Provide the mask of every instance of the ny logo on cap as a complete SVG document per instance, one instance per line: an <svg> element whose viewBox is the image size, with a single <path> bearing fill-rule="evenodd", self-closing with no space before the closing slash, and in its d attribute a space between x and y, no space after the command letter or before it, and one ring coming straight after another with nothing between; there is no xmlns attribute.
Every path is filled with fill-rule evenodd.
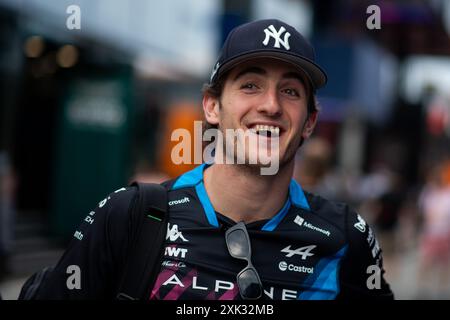
<svg viewBox="0 0 450 320"><path fill-rule="evenodd" d="M210 78L210 82L211 82L218 70L220 65L220 62L217 62L217 63L214 67L211 74Z"/></svg>
<svg viewBox="0 0 450 320"><path fill-rule="evenodd" d="M262 41L263 45L267 46L271 37L274 38L275 44L274 42L274 47L276 48L280 48L280 43L286 50L290 50L289 39L291 35L288 31L284 34L284 38L285 39L281 40L281 36L286 30L282 25L280 29L278 32L272 24L268 28L264 29L265 34L265 38L263 42Z"/></svg>

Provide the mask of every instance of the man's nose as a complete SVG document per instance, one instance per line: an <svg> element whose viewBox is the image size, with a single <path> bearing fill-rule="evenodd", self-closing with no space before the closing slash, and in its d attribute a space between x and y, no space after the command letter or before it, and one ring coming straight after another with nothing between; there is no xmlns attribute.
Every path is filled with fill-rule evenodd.
<svg viewBox="0 0 450 320"><path fill-rule="evenodd" d="M280 105L279 100L277 89L273 88L274 89L270 88L272 89L267 90L261 102L258 106L257 111L263 113L264 113L269 116L278 116L282 114L282 110Z"/></svg>

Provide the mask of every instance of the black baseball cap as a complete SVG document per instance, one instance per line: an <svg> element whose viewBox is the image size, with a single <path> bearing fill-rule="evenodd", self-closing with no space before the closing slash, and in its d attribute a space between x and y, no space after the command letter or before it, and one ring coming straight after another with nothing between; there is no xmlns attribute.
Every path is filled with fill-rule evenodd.
<svg viewBox="0 0 450 320"><path fill-rule="evenodd" d="M224 73L240 63L255 58L262 57L278 59L292 64L304 71L309 78L314 90L319 88L325 85L327 81L327 76L323 69L315 63L315 54L312 45L293 27L277 19L266 19L251 22L241 25L233 29L227 37L222 48L218 59L211 74L210 80L210 84L214 84Z"/></svg>

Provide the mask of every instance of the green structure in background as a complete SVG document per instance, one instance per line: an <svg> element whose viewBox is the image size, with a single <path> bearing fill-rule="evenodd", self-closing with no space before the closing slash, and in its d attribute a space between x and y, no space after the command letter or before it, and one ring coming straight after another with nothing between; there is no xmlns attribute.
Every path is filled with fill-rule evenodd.
<svg viewBox="0 0 450 320"><path fill-rule="evenodd" d="M107 194L125 185L128 181L130 146L132 111L131 86L132 73L127 69L124 73L122 70L112 74L97 76L79 76L70 82L59 116L59 126L56 150L56 157L53 180L51 223L51 232L67 240L74 232L84 217L88 215Z"/></svg>

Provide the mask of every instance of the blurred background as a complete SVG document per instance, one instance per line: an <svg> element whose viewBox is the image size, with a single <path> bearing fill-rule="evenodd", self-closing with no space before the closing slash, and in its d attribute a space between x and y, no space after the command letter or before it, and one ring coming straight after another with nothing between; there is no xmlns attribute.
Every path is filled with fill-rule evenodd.
<svg viewBox="0 0 450 320"><path fill-rule="evenodd" d="M332 199L351 203L375 229L384 253L386 277L398 299L450 299L450 0L202 0L134 1L80 0L0 0L0 291L4 299L16 299L24 279L43 267L55 263L83 217L106 195L136 179L157 182L176 176L193 166L176 166L170 160L170 133L177 128L193 129L193 120L201 120L201 86L208 78L223 40L234 26L259 18L279 18L291 24L304 34L316 48L317 61L329 74L328 86L317 93L321 108L317 130L298 155L295 176L305 189ZM381 13L380 29L369 29L366 24L373 12L366 12L369 5L378 5Z"/></svg>

